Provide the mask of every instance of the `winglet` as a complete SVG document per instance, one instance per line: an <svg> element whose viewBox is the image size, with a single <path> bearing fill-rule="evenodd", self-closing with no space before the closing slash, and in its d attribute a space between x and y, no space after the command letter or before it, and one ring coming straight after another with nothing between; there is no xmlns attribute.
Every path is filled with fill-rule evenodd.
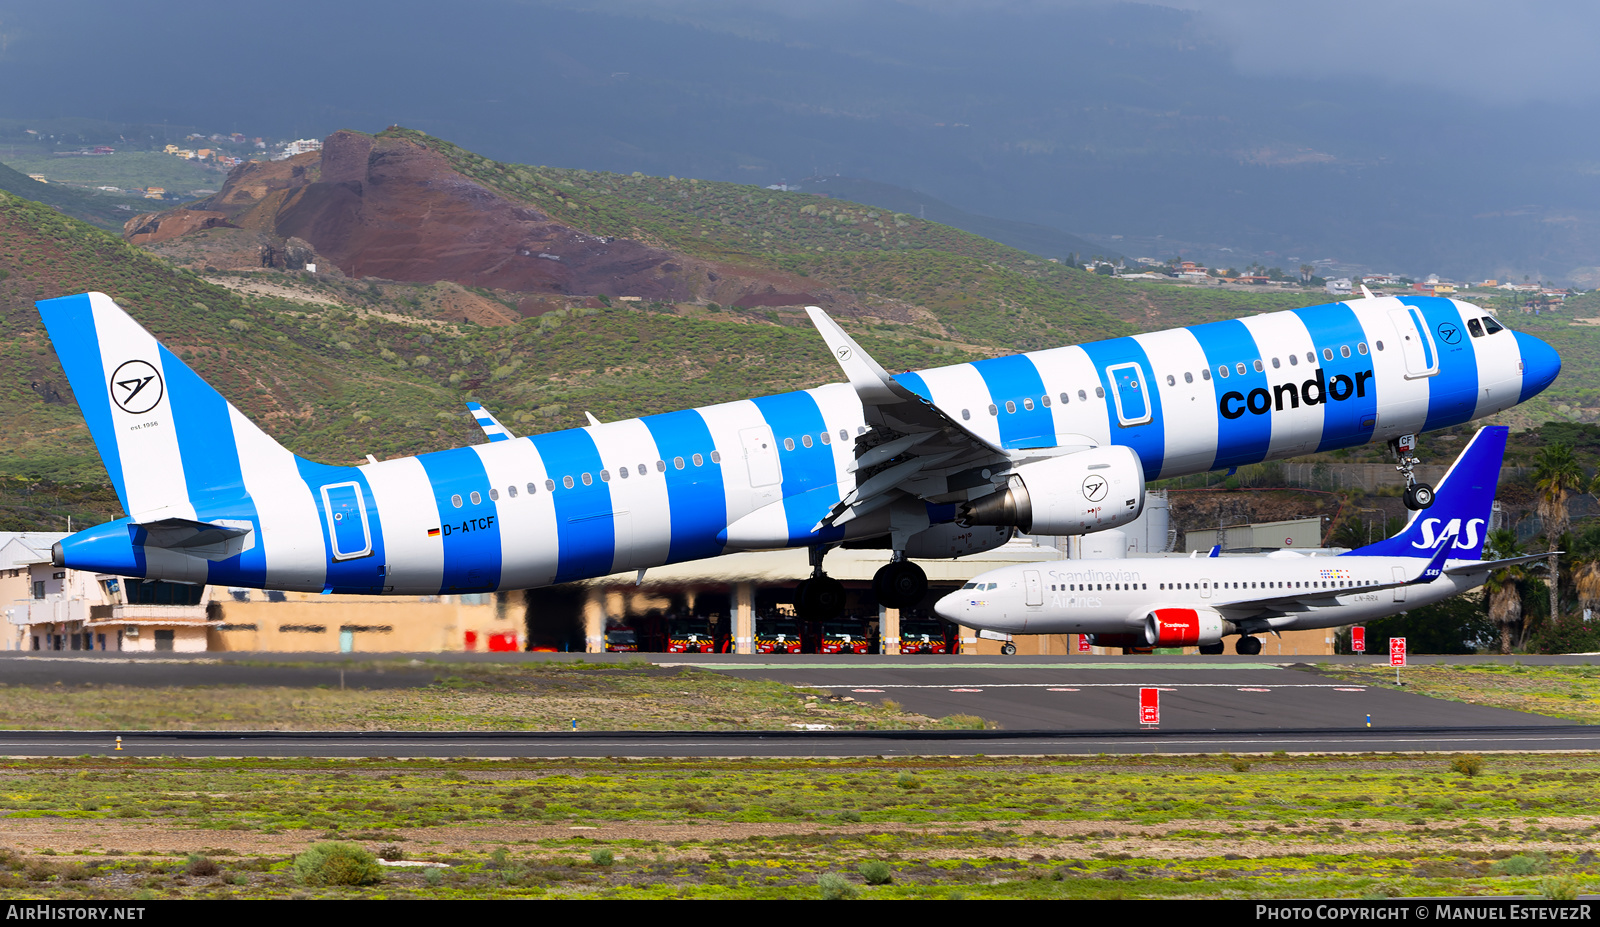
<svg viewBox="0 0 1600 927"><path fill-rule="evenodd" d="M1208 558L1218 558L1220 555L1221 548L1220 544L1215 544L1208 554Z"/></svg>
<svg viewBox="0 0 1600 927"><path fill-rule="evenodd" d="M864 403L870 405L884 405L904 402L915 397L914 393L901 386L819 307L809 306L805 309L836 360Z"/></svg>
<svg viewBox="0 0 1600 927"><path fill-rule="evenodd" d="M505 441L512 440L515 436L478 402L468 401L466 405L476 421L485 433L490 442Z"/></svg>
<svg viewBox="0 0 1600 927"><path fill-rule="evenodd" d="M1452 551L1454 546L1455 532L1449 532L1440 539L1435 552L1418 576L1413 580L1411 584L1422 584L1431 582L1439 577L1443 571L1443 564Z"/></svg>

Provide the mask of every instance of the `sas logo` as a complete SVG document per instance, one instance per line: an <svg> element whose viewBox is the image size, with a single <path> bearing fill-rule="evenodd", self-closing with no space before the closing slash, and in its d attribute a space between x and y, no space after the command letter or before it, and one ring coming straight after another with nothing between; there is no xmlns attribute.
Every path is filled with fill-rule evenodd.
<svg viewBox="0 0 1600 927"><path fill-rule="evenodd" d="M1310 406L1366 396L1368 383L1374 376L1373 370L1355 372L1354 379L1341 373L1328 380L1323 369L1319 367L1314 370L1314 377L1300 384L1286 383L1273 387L1270 393L1266 388L1254 388L1247 396L1237 391L1228 391L1221 396L1218 408L1223 417L1231 420L1240 418L1247 412L1257 415L1283 410L1287 402L1288 408L1297 408L1303 403Z"/></svg>
<svg viewBox="0 0 1600 927"><path fill-rule="evenodd" d="M1454 549L1476 549L1480 543L1482 527L1486 524L1485 519L1470 519L1466 521L1464 533L1461 519L1451 519L1446 525L1440 518L1426 518L1419 523L1418 528L1421 534L1421 540L1412 542L1414 548L1430 550L1437 546L1439 539L1453 533L1456 537ZM1440 524L1444 524L1443 532L1438 531Z"/></svg>
<svg viewBox="0 0 1600 927"><path fill-rule="evenodd" d="M164 381L155 367L144 360L133 360L121 364L110 378L109 388L112 401L124 411L135 415L147 413L159 404L164 394Z"/></svg>

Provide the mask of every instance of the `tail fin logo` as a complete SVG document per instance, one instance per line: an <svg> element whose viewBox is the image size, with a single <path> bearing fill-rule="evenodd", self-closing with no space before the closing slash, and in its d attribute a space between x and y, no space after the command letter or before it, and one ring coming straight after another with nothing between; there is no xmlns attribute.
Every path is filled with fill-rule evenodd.
<svg viewBox="0 0 1600 927"><path fill-rule="evenodd" d="M1444 530L1445 535L1455 535L1454 548L1471 550L1478 547L1481 541L1480 530L1487 524L1485 519L1466 519L1465 524L1465 534L1462 533L1463 519L1456 518L1449 521ZM1436 532L1443 520L1436 518L1425 518L1417 525L1423 538L1419 541L1414 541L1411 546L1418 549L1430 550L1437 546L1439 536Z"/></svg>
<svg viewBox="0 0 1600 927"><path fill-rule="evenodd" d="M159 372L153 365L141 360L133 360L121 364L113 374L110 381L110 394L113 401L119 408L131 414L144 414L155 408L164 397L164 382Z"/></svg>

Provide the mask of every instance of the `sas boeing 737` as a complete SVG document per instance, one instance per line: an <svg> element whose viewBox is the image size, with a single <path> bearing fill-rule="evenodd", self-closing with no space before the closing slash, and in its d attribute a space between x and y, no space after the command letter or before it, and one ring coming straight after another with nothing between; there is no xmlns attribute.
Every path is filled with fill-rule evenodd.
<svg viewBox="0 0 1600 927"><path fill-rule="evenodd" d="M1440 482L1435 506L1414 513L1405 528L1394 537L1341 555L1325 557L1284 550L1260 556L1063 561L1056 565L1020 564L984 573L935 604L939 616L965 626L1008 634L1089 633L1097 646L1198 646L1202 653L1221 654L1225 635L1237 635L1238 654L1258 654L1262 647L1257 634L1341 626L1384 617L1454 596L1482 584L1495 568L1544 558L1546 553L1485 563L1481 558L1508 433L1504 425L1482 428ZM1001 649L1016 652L1010 641Z"/></svg>
<svg viewBox="0 0 1600 927"><path fill-rule="evenodd" d="M925 573L909 558L947 558L993 548L1020 530L1052 535L1079 534L1130 523L1142 511L1145 481L1414 435L1502 411L1543 390L1560 371L1556 352L1467 303L1432 297L1373 298L1231 320L891 376L819 309L808 310L848 383L514 439L485 410L473 409L497 439L485 444L354 466L327 466L294 455L252 423L107 296L91 293L39 302L39 310L127 517L76 533L55 546L55 564L133 577L245 587L349 593L449 594L535 587L745 550L807 546L815 571L796 593L802 616L826 617L843 607L843 587L821 570L824 552L837 545L884 547L894 554L873 583L880 604L907 607L926 594ZM1425 507L1431 495L1406 472L1409 501Z"/></svg>

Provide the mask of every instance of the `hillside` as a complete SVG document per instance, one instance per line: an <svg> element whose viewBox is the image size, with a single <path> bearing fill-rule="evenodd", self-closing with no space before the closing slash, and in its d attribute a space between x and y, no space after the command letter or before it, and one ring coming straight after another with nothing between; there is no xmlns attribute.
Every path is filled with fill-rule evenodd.
<svg viewBox="0 0 1600 927"><path fill-rule="evenodd" d="M889 368L906 369L1318 301L1289 294L1255 295L1122 282L1073 270L951 228L857 204L737 185L500 164L419 133L395 129L377 136L348 135L366 148L364 174L331 183L353 193L423 166L449 196L426 203L480 202L484 223L461 211L429 230L399 192L350 198L330 189L326 164L311 156L253 172L241 168L218 195L191 208L134 219L127 234L148 241L152 254L38 204L0 193L0 354L16 373L0 390L0 529L59 526L67 513L84 520L113 514L116 504L32 304L34 300L97 288L114 296L242 409L296 452L333 463L414 453L481 441L461 403L478 398L521 435L580 425L587 410L606 420L810 386L837 378L837 369L792 297L827 304ZM560 246L565 277L542 278L547 290L516 290L531 278L471 278L494 265L476 262L496 236L512 228ZM318 274L260 266L261 242L275 248L313 246L316 258L348 265ZM362 265L381 258L398 278L409 247L434 260L411 280L366 276ZM626 274L583 259L585 249L601 238L614 256L632 255ZM681 289L629 293L626 289L664 280ZM347 230L325 237L323 221Z"/></svg>

